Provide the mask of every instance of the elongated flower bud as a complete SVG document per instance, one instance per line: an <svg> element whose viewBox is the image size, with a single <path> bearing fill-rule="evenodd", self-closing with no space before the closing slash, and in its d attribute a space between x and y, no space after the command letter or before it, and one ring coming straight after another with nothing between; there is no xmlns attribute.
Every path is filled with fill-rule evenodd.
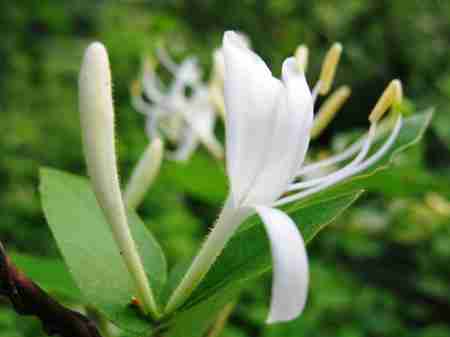
<svg viewBox="0 0 450 337"><path fill-rule="evenodd" d="M128 226L127 219L120 189L116 161L114 138L114 116L111 81L111 77L107 52L102 43L94 42L86 50L79 78L79 104L83 144L87 167L98 203L102 209L107 221L111 225L114 238L122 254L126 265L134 281L138 295L143 305L144 312L152 311L155 313L156 307L142 263Z"/></svg>
<svg viewBox="0 0 450 337"><path fill-rule="evenodd" d="M315 119L313 127L311 131L311 137L314 138L318 137L322 132L329 124L333 119L338 112L349 97L351 93L351 89L347 86L342 86L333 93L322 105Z"/></svg>
<svg viewBox="0 0 450 337"><path fill-rule="evenodd" d="M377 102L375 106L369 116L369 121L373 123L378 121L382 118L386 111L394 105L401 103L403 96L402 84L401 84L400 80L396 79L396 80L391 81Z"/></svg>
<svg viewBox="0 0 450 337"><path fill-rule="evenodd" d="M334 43L333 45L327 53L323 62L320 77L320 89L319 91L321 95L326 95L331 88L335 75L342 51L342 45L339 43Z"/></svg>
<svg viewBox="0 0 450 337"><path fill-rule="evenodd" d="M152 184L159 172L163 157L163 143L159 138L155 138L148 146L135 168L133 172L124 194L125 203L129 209L136 209L142 201L146 193Z"/></svg>
<svg viewBox="0 0 450 337"><path fill-rule="evenodd" d="M295 57L297 65L300 71L306 73L307 68L308 64L308 59L309 51L307 46L305 45L299 45L295 52Z"/></svg>

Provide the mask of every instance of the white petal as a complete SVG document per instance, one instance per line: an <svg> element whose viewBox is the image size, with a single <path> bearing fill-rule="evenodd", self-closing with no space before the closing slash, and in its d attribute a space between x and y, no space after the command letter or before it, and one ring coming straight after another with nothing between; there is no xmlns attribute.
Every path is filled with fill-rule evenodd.
<svg viewBox="0 0 450 337"><path fill-rule="evenodd" d="M248 49L234 32L226 32L223 41L223 50L225 62L224 92L226 111L226 135L227 169L230 180L232 196L237 204L245 198L264 162L276 115L274 110L282 88L281 82L273 77L270 71L260 57Z"/></svg>
<svg viewBox="0 0 450 337"><path fill-rule="evenodd" d="M248 198L246 202L253 204L271 204L277 199L287 190L289 185L295 177L296 172L304 160L309 143L310 136L310 132L313 122L313 107L311 93L305 79L303 72L299 72L294 58L288 58L283 65L283 80L285 89L276 111L276 119L271 128L273 129L270 143L266 149L267 153L264 165L260 169L260 173L255 182Z"/></svg>
<svg viewBox="0 0 450 337"><path fill-rule="evenodd" d="M266 323L272 323L284 321L288 321L294 319L303 311L306 301L308 289L308 281L309 277L307 256L304 242L293 220L280 210L259 206L254 208L263 221L270 240L273 266L273 275L271 305L270 312Z"/></svg>

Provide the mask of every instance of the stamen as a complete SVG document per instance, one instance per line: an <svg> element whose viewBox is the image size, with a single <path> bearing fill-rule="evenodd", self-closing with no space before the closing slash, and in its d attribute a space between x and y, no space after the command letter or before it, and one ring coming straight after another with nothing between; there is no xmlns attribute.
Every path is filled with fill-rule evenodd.
<svg viewBox="0 0 450 337"><path fill-rule="evenodd" d="M298 69L305 74L307 69L308 63L308 59L309 51L307 46L302 44L303 45L298 46L298 47L295 52L295 57Z"/></svg>
<svg viewBox="0 0 450 337"><path fill-rule="evenodd" d="M342 152L338 154L316 163L304 166L298 171L297 176L305 175L320 168L333 165L348 159L358 152L364 143L366 136L364 136L348 148Z"/></svg>
<svg viewBox="0 0 450 337"><path fill-rule="evenodd" d="M394 105L400 104L402 100L403 94L402 86L400 81L398 79L391 81L377 102L375 106L369 116L370 122L375 122L381 119L386 112L388 110Z"/></svg>
<svg viewBox="0 0 450 337"><path fill-rule="evenodd" d="M321 106L316 118L315 118L313 127L311 131L311 138L314 139L318 137L334 118L339 110L340 110L349 97L351 93L351 89L347 86L342 86L333 93Z"/></svg>
<svg viewBox="0 0 450 337"><path fill-rule="evenodd" d="M319 192L349 177L359 173L363 171L375 163L384 156L387 151L389 150L396 140L399 134L402 124L402 118L400 114L390 136L389 137L379 150L365 161L351 170L327 180L327 181L319 185L309 189L303 191L280 199L273 204L274 207L280 206L285 204L299 200L308 196Z"/></svg>
<svg viewBox="0 0 450 337"><path fill-rule="evenodd" d="M367 136L360 152L354 160L342 168L334 172L323 177L308 180L303 182L291 184L287 191L294 191L302 189L311 187L322 183L339 175L343 175L344 174L360 163L364 160L368 153L371 145L375 137L376 133L376 128L377 124L373 123L370 128Z"/></svg>
<svg viewBox="0 0 450 337"><path fill-rule="evenodd" d="M321 83L319 79L313 88L311 95L312 95L312 101L313 105L314 105L316 101L321 87Z"/></svg>
<svg viewBox="0 0 450 337"><path fill-rule="evenodd" d="M333 45L327 53L323 62L320 77L320 95L326 95L329 91L332 85L340 58L343 49L341 43L334 43Z"/></svg>

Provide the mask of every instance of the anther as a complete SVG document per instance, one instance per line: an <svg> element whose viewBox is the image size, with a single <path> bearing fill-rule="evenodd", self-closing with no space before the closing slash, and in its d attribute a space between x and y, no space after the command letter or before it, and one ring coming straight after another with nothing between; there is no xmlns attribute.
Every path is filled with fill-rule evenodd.
<svg viewBox="0 0 450 337"><path fill-rule="evenodd" d="M392 80L383 93L377 102L375 106L369 116L369 121L372 123L379 121L383 116L392 106L397 105L401 103L403 97L403 93L402 86L400 80L396 79L397 80Z"/></svg>
<svg viewBox="0 0 450 337"><path fill-rule="evenodd" d="M321 95L326 95L329 91L332 85L343 48L340 43L334 43L327 53L323 62L320 77L320 89L319 91Z"/></svg>
<svg viewBox="0 0 450 337"><path fill-rule="evenodd" d="M329 124L333 120L337 113L348 99L351 93L350 87L346 86L342 86L335 91L321 106L316 118L315 119L313 127L311 131L311 136L313 139L318 137Z"/></svg>

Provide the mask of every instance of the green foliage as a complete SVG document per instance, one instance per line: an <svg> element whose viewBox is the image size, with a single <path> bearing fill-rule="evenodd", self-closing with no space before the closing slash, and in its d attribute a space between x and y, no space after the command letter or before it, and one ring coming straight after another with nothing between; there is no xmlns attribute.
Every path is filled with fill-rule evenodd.
<svg viewBox="0 0 450 337"><path fill-rule="evenodd" d="M297 321L272 327L264 326L270 282L266 276L251 282L239 293L240 300L223 335L236 337L369 336L431 337L449 335L450 218L438 208L429 193L437 193L448 201L450 197L450 121L450 51L447 33L450 29L449 1L382 1L356 0L330 1L294 0L206 1L193 0L106 2L78 1L69 5L62 2L25 1L0 4L0 30L2 34L0 74L0 141L2 153L0 160L0 237L9 247L21 252L13 255L14 260L46 289L71 302L75 287L58 256L55 242L43 216L37 191L39 166L51 166L84 175L77 107L77 74L84 46L94 39L102 40L109 48L113 73L121 176L125 180L147 143L143 117L131 109L129 102L129 82L136 78L142 54L153 53L156 45L163 41L177 60L189 54L198 55L207 76L213 48L218 47L224 29L239 29L249 34L254 48L270 63L277 74L283 59L292 53L298 43L306 42L312 51L307 78L312 84L317 77L321 60L332 41L339 40L345 47L337 75L337 85L348 84L354 89L350 101L319 142L313 144L313 157L352 128L366 125L367 114L388 81L398 76L405 84L405 93L416 108L436 106L432 132L428 132L421 145L397 155L390 169L380 171L363 182L351 181L356 189L367 188L367 192L308 247L312 262L311 295L305 312ZM143 220L161 244L170 266L195 253L215 218L227 188L223 167L201 150L191 162L181 165L166 161L161 175L140 209ZM183 334L186 324L199 324L198 331L206 329L223 303L216 297L210 297L203 308L193 305L197 313L186 310L178 317L183 322L171 325L170 332ZM0 307L0 335L36 337L43 334L34 320L17 316L4 306ZM163 272L161 278L151 280L157 290L164 281ZM237 296L231 291L228 300Z"/></svg>

